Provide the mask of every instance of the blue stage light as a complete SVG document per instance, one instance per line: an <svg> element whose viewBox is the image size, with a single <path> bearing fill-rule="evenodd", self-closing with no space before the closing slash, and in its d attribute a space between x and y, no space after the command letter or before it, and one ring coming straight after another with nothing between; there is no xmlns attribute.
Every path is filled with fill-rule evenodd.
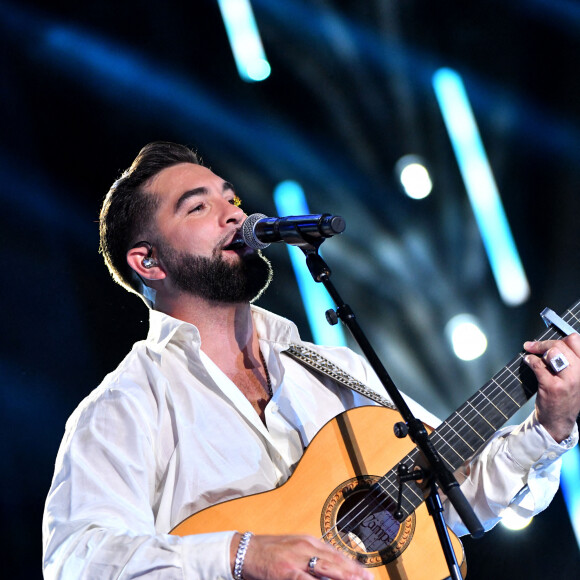
<svg viewBox="0 0 580 580"><path fill-rule="evenodd" d="M265 54L255 19L249 0L218 0L219 6L238 71L241 78L249 82L255 82L264 80L270 75L271 69Z"/></svg>
<svg viewBox="0 0 580 580"><path fill-rule="evenodd" d="M562 459L561 484L561 488L569 514L572 527L579 547L580 547L580 448L577 446L565 453Z"/></svg>
<svg viewBox="0 0 580 580"><path fill-rule="evenodd" d="M437 70L433 77L433 86L458 163L501 298L507 305L516 306L526 301L530 294L529 286L510 228L467 95L461 77L454 71L445 68Z"/></svg>

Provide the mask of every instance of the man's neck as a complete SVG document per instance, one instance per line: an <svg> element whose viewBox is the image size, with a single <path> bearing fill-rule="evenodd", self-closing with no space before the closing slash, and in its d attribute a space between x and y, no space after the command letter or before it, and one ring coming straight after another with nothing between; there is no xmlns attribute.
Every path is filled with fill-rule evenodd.
<svg viewBox="0 0 580 580"><path fill-rule="evenodd" d="M261 354L257 332L255 328L249 303L233 304L210 303L198 299L193 298L180 302L180 308L157 308L167 314L195 325L199 330L202 350L238 388L250 402L261 419L265 424L265 408L272 394L272 389L267 367Z"/></svg>
<svg viewBox="0 0 580 580"><path fill-rule="evenodd" d="M194 324L200 333L202 350L221 368L228 367L242 354L259 354L258 338L253 322L251 310L249 303L233 304L217 303L194 299L172 307L158 308L162 311L178 319Z"/></svg>

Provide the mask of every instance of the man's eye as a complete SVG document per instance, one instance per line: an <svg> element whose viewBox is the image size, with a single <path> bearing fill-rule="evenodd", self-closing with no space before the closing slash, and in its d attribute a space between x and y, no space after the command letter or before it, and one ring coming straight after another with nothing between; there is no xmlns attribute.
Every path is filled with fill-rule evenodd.
<svg viewBox="0 0 580 580"><path fill-rule="evenodd" d="M230 204L231 204L237 207L240 207L242 202L240 198L236 195L234 195L234 197L230 200Z"/></svg>
<svg viewBox="0 0 580 580"><path fill-rule="evenodd" d="M204 205L205 204L201 203L191 207L188 212L188 213L192 213L200 211L202 208L203 210Z"/></svg>

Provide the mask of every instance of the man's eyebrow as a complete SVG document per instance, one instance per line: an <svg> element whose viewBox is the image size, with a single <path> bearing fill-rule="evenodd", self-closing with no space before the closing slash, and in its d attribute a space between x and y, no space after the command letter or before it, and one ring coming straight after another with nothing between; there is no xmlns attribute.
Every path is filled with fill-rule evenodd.
<svg viewBox="0 0 580 580"><path fill-rule="evenodd" d="M206 187L202 186L185 192L180 196L175 205L175 212L177 213L183 204L191 197L196 196L208 195L209 191ZM235 193L235 189L232 183L225 181L222 186L222 192L231 191Z"/></svg>
<svg viewBox="0 0 580 580"><path fill-rule="evenodd" d="M208 194L208 189L205 187L198 187L187 191L182 194L177 201L175 205L175 212L178 212L180 208L186 200L187 201L191 197L195 196L206 195Z"/></svg>

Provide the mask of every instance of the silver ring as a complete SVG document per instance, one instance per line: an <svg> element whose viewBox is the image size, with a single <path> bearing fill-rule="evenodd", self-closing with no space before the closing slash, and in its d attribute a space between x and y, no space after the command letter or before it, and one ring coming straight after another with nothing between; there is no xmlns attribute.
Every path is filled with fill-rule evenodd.
<svg viewBox="0 0 580 580"><path fill-rule="evenodd" d="M308 573L314 576L316 576L315 570L315 566L319 558L315 556L309 560L308 565Z"/></svg>
<svg viewBox="0 0 580 580"><path fill-rule="evenodd" d="M567 367L569 366L569 362L564 355L560 353L554 357L548 362L550 366L555 373L559 373Z"/></svg>

